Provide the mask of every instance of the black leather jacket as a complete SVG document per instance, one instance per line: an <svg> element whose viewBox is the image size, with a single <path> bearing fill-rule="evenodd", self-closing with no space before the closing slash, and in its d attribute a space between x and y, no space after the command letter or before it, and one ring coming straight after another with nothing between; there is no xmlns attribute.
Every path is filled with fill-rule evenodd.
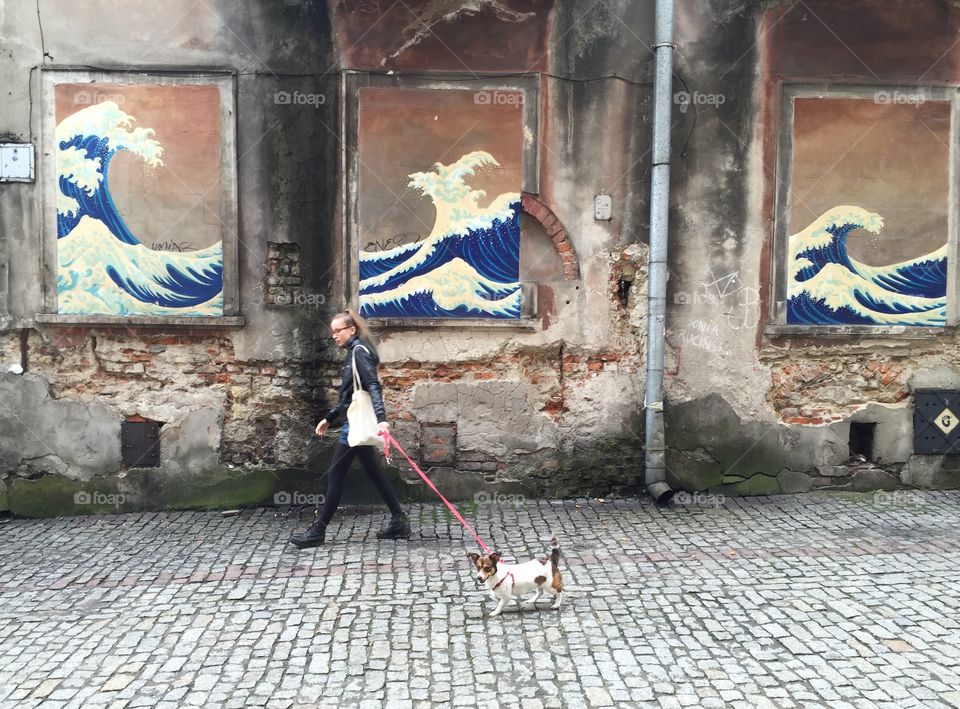
<svg viewBox="0 0 960 709"><path fill-rule="evenodd" d="M374 409L379 423L387 420L381 387L377 374L377 367L379 363L379 359L374 349L364 346L358 337L354 336L346 344L347 355L341 368L341 383L338 404L323 417L332 425L338 422L340 418L346 416L346 412L352 400L353 388L353 350L360 345L356 352L356 360L361 387L370 393Z"/></svg>

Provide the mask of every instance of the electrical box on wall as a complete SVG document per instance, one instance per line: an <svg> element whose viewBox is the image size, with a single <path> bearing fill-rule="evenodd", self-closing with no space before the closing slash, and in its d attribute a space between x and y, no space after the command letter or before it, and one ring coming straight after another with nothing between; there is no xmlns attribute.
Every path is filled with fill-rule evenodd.
<svg viewBox="0 0 960 709"><path fill-rule="evenodd" d="M604 194L600 194L595 197L595 220L602 221L610 221L612 218L612 196Z"/></svg>
<svg viewBox="0 0 960 709"><path fill-rule="evenodd" d="M159 438L159 422L146 420L128 420L121 422L121 454L123 465L137 467L158 467L160 463Z"/></svg>
<svg viewBox="0 0 960 709"><path fill-rule="evenodd" d="M0 143L0 182L34 182L34 146L29 143Z"/></svg>
<svg viewBox="0 0 960 709"><path fill-rule="evenodd" d="M960 390L915 390L914 395L914 454L960 454Z"/></svg>

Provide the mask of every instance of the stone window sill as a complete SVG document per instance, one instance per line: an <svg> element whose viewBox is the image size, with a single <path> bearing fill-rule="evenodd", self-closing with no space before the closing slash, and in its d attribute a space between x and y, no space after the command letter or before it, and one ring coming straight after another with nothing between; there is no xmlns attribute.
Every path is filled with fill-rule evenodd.
<svg viewBox="0 0 960 709"><path fill-rule="evenodd" d="M809 326L799 325L769 324L764 327L764 334L769 337L792 337L814 339L844 339L889 338L912 340L922 340L935 339L942 336L951 337L956 335L959 329L955 326L933 327L852 325L848 326Z"/></svg>
<svg viewBox="0 0 960 709"><path fill-rule="evenodd" d="M166 328L240 329L245 325L245 318L241 316L201 317L164 317L142 316L76 315L41 313L35 315L34 320L39 324L58 326L100 326Z"/></svg>
<svg viewBox="0 0 960 709"><path fill-rule="evenodd" d="M367 320L371 327L381 330L398 329L428 329L432 328L453 329L478 329L535 331L540 323L540 318L527 317L517 319L505 320L482 318L458 318L454 319L440 318L435 319L427 318L371 318Z"/></svg>

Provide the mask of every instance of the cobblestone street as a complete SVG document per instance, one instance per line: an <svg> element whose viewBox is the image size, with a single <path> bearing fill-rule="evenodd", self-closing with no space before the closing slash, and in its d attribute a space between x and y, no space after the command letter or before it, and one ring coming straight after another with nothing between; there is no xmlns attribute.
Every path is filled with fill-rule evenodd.
<svg viewBox="0 0 960 709"><path fill-rule="evenodd" d="M0 526L0 705L21 707L250 706L478 706L931 707L960 705L960 492L687 499L685 504L659 510L647 500L536 502L482 505L465 511L482 537L512 561L542 555L551 529L560 540L567 595L561 611L509 607L500 618L486 618L496 603L474 584L465 553L476 546L439 505L419 505L410 510L415 535L407 542L377 542L374 531L386 520L380 509L348 507L334 520L325 547L298 551L284 543L311 515L275 516L274 510L249 510L231 518L215 513L171 513L8 521Z"/></svg>

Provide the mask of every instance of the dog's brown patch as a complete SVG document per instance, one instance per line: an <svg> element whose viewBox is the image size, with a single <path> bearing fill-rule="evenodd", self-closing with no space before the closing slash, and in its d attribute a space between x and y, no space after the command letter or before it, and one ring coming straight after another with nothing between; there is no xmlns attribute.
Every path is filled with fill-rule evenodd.
<svg viewBox="0 0 960 709"><path fill-rule="evenodd" d="M535 577L534 581L538 586L543 584L546 580L546 576L541 575L536 577Z"/></svg>
<svg viewBox="0 0 960 709"><path fill-rule="evenodd" d="M563 586L561 574L559 570L555 569L554 568L552 581L551 585L553 589L559 593L563 591Z"/></svg>

